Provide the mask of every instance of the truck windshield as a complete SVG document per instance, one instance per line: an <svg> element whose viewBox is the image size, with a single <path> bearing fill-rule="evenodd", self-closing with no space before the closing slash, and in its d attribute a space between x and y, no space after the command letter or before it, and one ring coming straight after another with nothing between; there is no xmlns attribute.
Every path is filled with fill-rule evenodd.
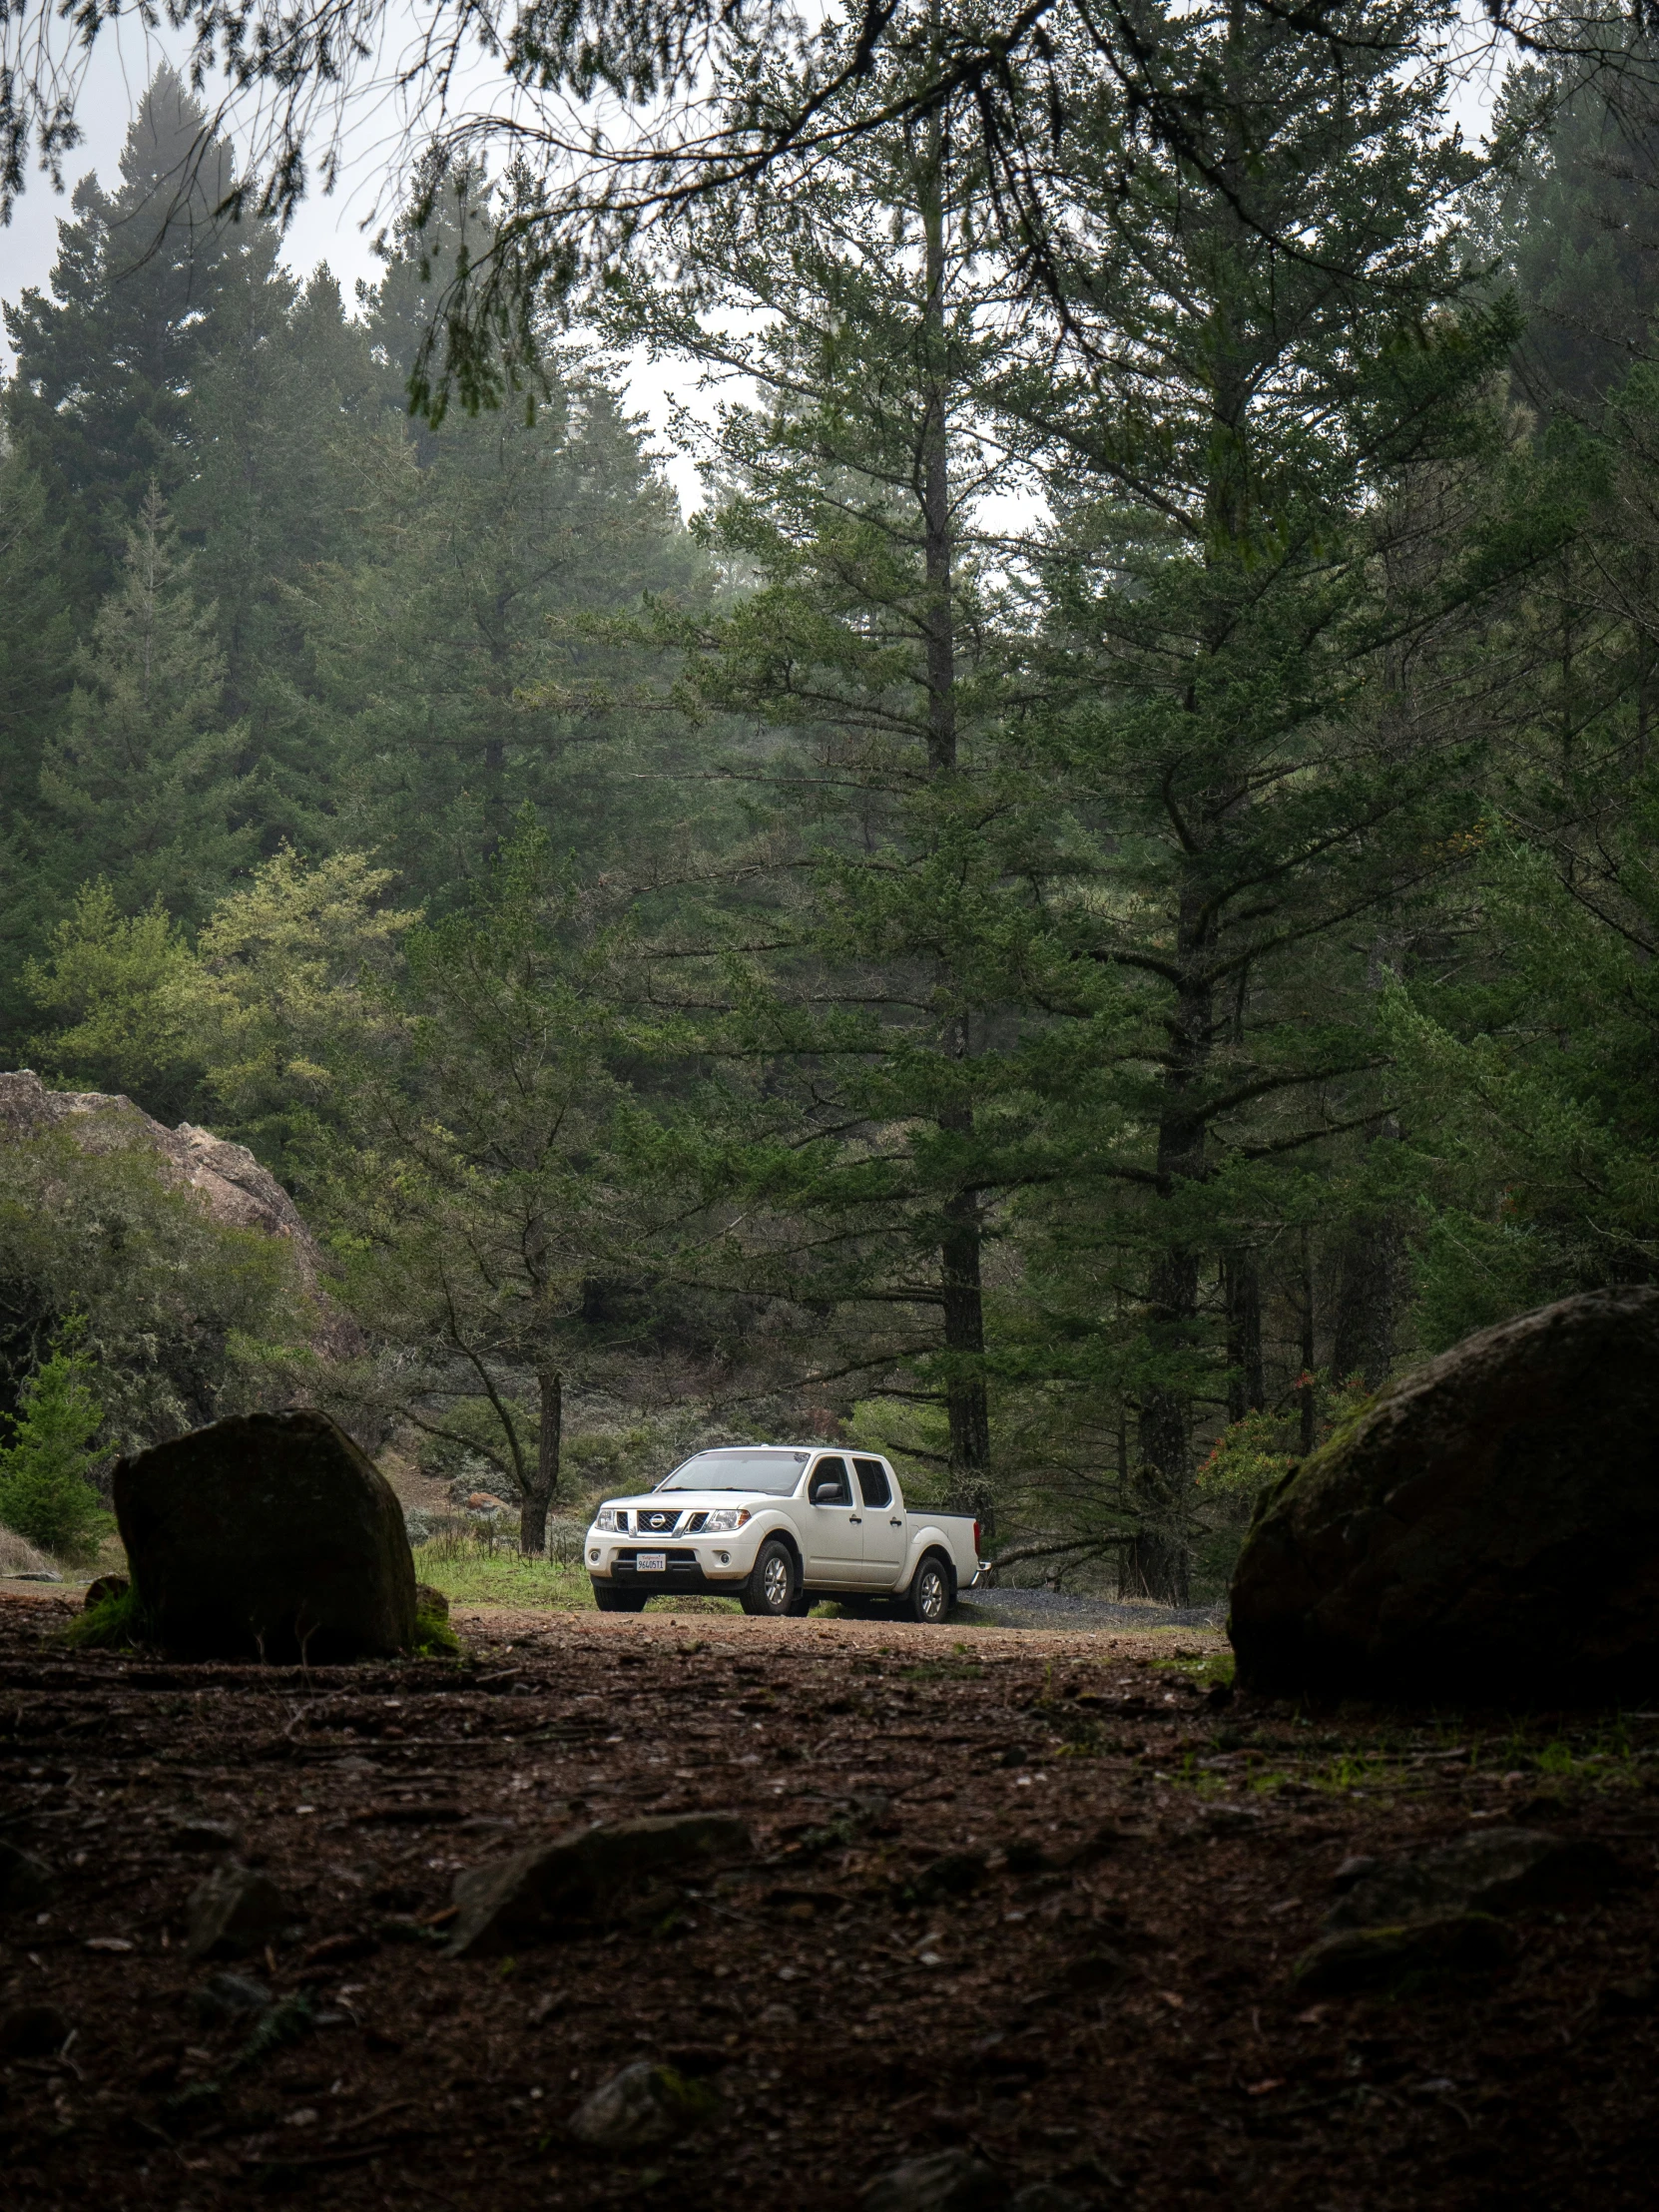
<svg viewBox="0 0 1659 2212"><path fill-rule="evenodd" d="M703 1451L676 1469L657 1487L662 1490L738 1490L785 1496L794 1492L810 1455L806 1452L732 1448Z"/></svg>

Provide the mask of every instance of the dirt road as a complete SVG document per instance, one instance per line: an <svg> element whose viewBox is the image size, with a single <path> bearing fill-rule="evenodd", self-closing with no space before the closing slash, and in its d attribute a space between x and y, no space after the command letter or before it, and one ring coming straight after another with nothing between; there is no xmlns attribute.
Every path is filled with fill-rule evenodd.
<svg viewBox="0 0 1659 2212"><path fill-rule="evenodd" d="M352 2212L599 2206L850 2208L873 2177L932 2148L970 2143L1013 2185L1044 2179L1099 2207L1469 2208L1648 2205L1659 2138L1652 1911L1659 1717L1557 1716L1524 1727L1468 1717L1316 1716L1209 1702L1213 1635L1120 1636L701 1617L473 1614L470 1661L316 1671L184 1666L57 1653L62 1600L0 1601L0 1834L53 1870L50 1896L0 1915L0 2040L28 2005L56 2007L69 2045L0 2058L0 2149L10 2201L210 2212L281 2192ZM1500 1954L1459 1972L1405 1974L1366 1995L1310 1994L1291 1969L1320 1936L1342 1866L1515 1822L1611 1846L1619 1878L1567 1907L1507 1921ZM578 1824L704 1807L740 1812L757 1842L747 1866L510 1959L447 1956L441 1921L456 1873ZM199 1995L213 1967L183 1953L189 1895L227 1851L279 1886L282 1929L239 1966L269 1991L264 2030L204 2016ZM664 2059L708 2085L714 2116L682 2142L599 2153L566 2133L580 2098L638 2056Z"/></svg>

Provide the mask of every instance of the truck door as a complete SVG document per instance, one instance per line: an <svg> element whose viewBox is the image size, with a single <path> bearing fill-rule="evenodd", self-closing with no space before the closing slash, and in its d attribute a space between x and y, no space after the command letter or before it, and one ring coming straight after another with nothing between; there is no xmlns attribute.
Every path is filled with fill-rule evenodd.
<svg viewBox="0 0 1659 2212"><path fill-rule="evenodd" d="M823 1456L816 1462L809 1477L804 1532L808 1584L852 1588L862 1580L862 1512L854 1496L846 1461L840 1456Z"/></svg>
<svg viewBox="0 0 1659 2212"><path fill-rule="evenodd" d="M862 1503L862 1580L871 1587L891 1588L896 1581L905 1556L907 1533L902 1509L895 1498L891 1481L882 1461L858 1456L852 1461Z"/></svg>

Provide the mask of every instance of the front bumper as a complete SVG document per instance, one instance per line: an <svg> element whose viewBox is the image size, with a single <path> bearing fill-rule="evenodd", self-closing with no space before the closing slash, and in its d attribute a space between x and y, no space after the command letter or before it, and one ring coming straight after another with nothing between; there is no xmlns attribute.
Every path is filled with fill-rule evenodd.
<svg viewBox="0 0 1659 2212"><path fill-rule="evenodd" d="M591 1578L624 1585L693 1593L729 1594L744 1582L754 1562L731 1545L714 1540L696 1545L666 1541L653 1547L648 1541L589 1535L584 1563ZM642 1570L637 1563L639 1553L662 1558L663 1567Z"/></svg>

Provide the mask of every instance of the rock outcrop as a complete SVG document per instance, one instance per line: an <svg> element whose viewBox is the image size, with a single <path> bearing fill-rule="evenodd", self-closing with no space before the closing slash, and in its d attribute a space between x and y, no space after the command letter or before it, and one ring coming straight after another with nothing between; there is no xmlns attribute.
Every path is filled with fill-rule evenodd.
<svg viewBox="0 0 1659 2212"><path fill-rule="evenodd" d="M178 1655L327 1661L390 1654L410 1647L415 1635L415 1577L397 1496L359 1447L326 1415L303 1410L230 1417L117 1462L113 1476L113 1499L130 1569L151 1633Z"/></svg>
<svg viewBox="0 0 1659 2212"><path fill-rule="evenodd" d="M188 1123L170 1130L122 1095L53 1091L31 1070L0 1072L0 1144L25 1141L54 1128L65 1127L77 1145L90 1152L142 1145L155 1156L166 1180L198 1192L212 1218L226 1227L254 1230L289 1241L298 1275L314 1299L317 1322L315 1349L328 1358L352 1357L364 1348L360 1331L320 1293L321 1253L289 1196L250 1150Z"/></svg>
<svg viewBox="0 0 1659 2212"><path fill-rule="evenodd" d="M1627 1289L1578 1296L1476 1335L1388 1388L1357 1425L1292 1470L1260 1502L1234 1577L1229 1625L1241 1686L1270 1693L1521 1703L1653 1694L1659 1687L1659 1290Z"/></svg>

